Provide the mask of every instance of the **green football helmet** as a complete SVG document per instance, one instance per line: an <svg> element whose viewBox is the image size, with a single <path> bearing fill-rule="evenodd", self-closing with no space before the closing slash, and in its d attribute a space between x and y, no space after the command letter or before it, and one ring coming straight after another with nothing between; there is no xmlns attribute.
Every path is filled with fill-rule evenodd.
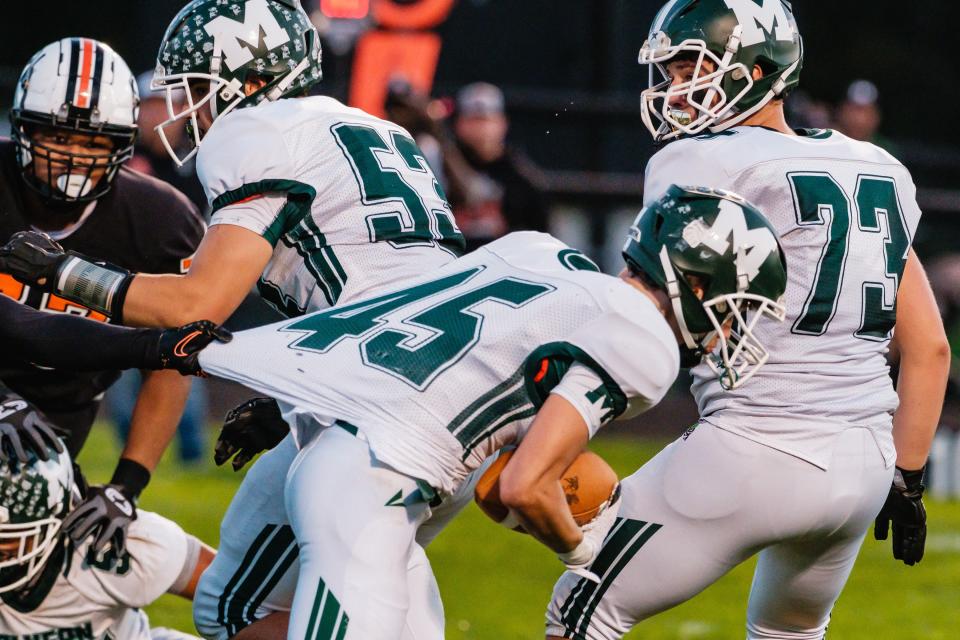
<svg viewBox="0 0 960 640"><path fill-rule="evenodd" d="M782 98L798 85L803 61L803 42L789 3L785 0L670 0L657 15L639 55L639 63L649 65L650 87L642 93L642 120L657 141L665 141L686 135L693 135L707 131L716 133L740 124L775 98ZM667 64L680 56L693 60L696 64L691 81L674 83L666 68ZM696 112L696 117L671 106L671 100L682 96ZM755 65L762 69L764 77L755 81L752 76ZM715 66L713 71L703 68L707 59ZM663 82L656 82L655 70L661 74Z"/></svg>
<svg viewBox="0 0 960 640"><path fill-rule="evenodd" d="M786 311L781 301L787 284L786 260L775 231L765 217L753 206L736 194L699 187L684 187L673 185L663 197L643 210L638 216L623 248L623 258L633 271L642 273L668 294L684 343L682 350L684 366L694 366L700 362L715 339L717 346L705 359L726 389L740 387L768 361L769 353L753 332L763 317L783 322ZM725 335L724 325L732 321L730 339ZM703 299L698 298L694 286L704 289Z"/></svg>
<svg viewBox="0 0 960 640"><path fill-rule="evenodd" d="M74 483L73 467L65 446L62 454L50 449L48 461L39 460L31 451L27 463L21 463L14 456L11 462L0 465L0 594L13 591L25 585L43 570L44 565L59 543L62 520L71 508Z"/></svg>
<svg viewBox="0 0 960 640"><path fill-rule="evenodd" d="M156 128L168 152L179 166L197 153L202 138L195 115L200 109L208 108L215 119L233 110L298 94L321 80L321 46L318 33L297 0L192 0L177 15L170 24L162 41L151 89L166 91L168 119ZM193 149L182 157L172 147L164 130L171 126L182 126L185 121ZM196 101L190 90L190 82L208 82L206 95ZM244 93L244 82L252 77L265 81L265 85L248 96Z"/></svg>

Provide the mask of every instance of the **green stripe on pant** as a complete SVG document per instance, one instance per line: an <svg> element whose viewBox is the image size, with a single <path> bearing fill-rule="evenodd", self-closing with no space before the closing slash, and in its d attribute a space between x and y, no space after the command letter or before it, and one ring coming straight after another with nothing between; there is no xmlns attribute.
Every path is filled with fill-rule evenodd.
<svg viewBox="0 0 960 640"><path fill-rule="evenodd" d="M640 521L618 518L606 539L604 545L590 569L601 578L601 583L597 584L584 578L578 581L561 608L561 619L564 624L566 637L572 640L583 640L591 620L604 595L617 577L649 539L660 529L662 525Z"/></svg>
<svg viewBox="0 0 960 640"><path fill-rule="evenodd" d="M337 599L327 587L324 581L320 578L317 591L308 624L304 640L342 640L345 636L347 630L349 619L345 611L343 611Z"/></svg>

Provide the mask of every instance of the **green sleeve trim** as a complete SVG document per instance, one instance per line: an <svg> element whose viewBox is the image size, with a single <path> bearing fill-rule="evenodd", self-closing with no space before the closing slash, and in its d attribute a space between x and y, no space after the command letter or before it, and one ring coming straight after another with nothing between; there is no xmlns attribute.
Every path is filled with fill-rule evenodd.
<svg viewBox="0 0 960 640"><path fill-rule="evenodd" d="M623 414L627 409L628 399L620 386L606 370L582 349L566 342L553 342L539 347L528 356L524 366L524 382L528 396L538 410L546 400L550 392L561 380L563 376L572 364L578 363L588 367L602 379L606 391L613 403L613 419ZM537 380L544 359L548 361L547 371Z"/></svg>
<svg viewBox="0 0 960 640"><path fill-rule="evenodd" d="M215 199L212 205L213 213L247 198L272 192L278 192L287 194L287 202L262 235L273 247L284 236L295 228L310 212L316 193L314 188L304 183L286 179L267 179L245 184L238 188L222 194Z"/></svg>

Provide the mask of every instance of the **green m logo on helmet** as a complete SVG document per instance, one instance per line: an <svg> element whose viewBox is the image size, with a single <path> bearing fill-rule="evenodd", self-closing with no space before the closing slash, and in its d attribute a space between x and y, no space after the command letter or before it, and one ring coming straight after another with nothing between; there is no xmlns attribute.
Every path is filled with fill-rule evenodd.
<svg viewBox="0 0 960 640"><path fill-rule="evenodd" d="M759 275L761 268L770 256L779 250L777 239L766 227L748 229L746 219L742 212L741 206L729 200L722 200L719 204L719 213L709 228L701 217L685 226L682 235L683 239L694 249L704 246L720 255L724 255L735 247L738 255L736 257L738 270L751 282ZM750 285L746 283L745 289Z"/></svg>
<svg viewBox="0 0 960 640"><path fill-rule="evenodd" d="M772 34L777 41L793 42L796 36L796 32L781 0L764 0L760 6L753 0L725 0L726 6L733 10L742 29L741 42L743 46L753 46L764 42Z"/></svg>
<svg viewBox="0 0 960 640"><path fill-rule="evenodd" d="M223 63L231 72L253 60L255 56L251 50L258 50L262 34L262 40L267 50L277 49L291 40L289 34L282 28L265 0L248 0L245 5L242 20L236 20L226 15L220 15L202 27L214 39L213 50L215 58L220 51L223 57Z"/></svg>

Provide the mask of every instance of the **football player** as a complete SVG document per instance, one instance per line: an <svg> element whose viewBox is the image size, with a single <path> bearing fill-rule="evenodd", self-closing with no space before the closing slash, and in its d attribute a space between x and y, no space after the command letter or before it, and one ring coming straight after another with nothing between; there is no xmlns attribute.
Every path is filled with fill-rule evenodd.
<svg viewBox="0 0 960 640"><path fill-rule="evenodd" d="M174 640L194 637L167 629L151 629L143 608L167 592L191 599L200 575L213 559L214 551L171 521L142 509L128 529L126 550L118 555L112 548L103 558L89 540L75 544L63 534L63 519L79 498L84 485L62 443L56 448L47 449L41 458L31 451L27 457L0 468L0 635L13 638L115 638L119 640Z"/></svg>
<svg viewBox="0 0 960 640"><path fill-rule="evenodd" d="M195 250L204 227L193 205L181 194L164 183L131 171L123 166L133 153L139 99L134 79L122 58L102 42L87 38L65 38L42 48L25 66L17 84L10 115L12 141L0 140L0 236L4 241L21 230L42 229L70 250L79 251L130 269L161 273L180 273ZM116 368L81 372L41 368L26 360L4 359L0 380L44 412L64 432L69 451L76 455L88 437L102 394L120 376ZM139 394L129 436L110 484L132 504L150 480L150 475L177 426L191 382L173 372L149 371ZM0 293L42 311L76 314L104 322L104 300L96 298L80 304L36 287L22 284L5 275L0 277ZM122 544L122 532L135 515L112 510L104 487L91 487L86 503L65 529L78 540L90 532L98 536L108 529L117 531L115 543Z"/></svg>
<svg viewBox="0 0 960 640"><path fill-rule="evenodd" d="M566 567L587 579L607 529L621 530L614 506L581 530L572 519L559 481L562 473L601 426L618 417L634 415L657 403L672 385L680 364L677 343L696 361L716 342L720 345L708 364L730 385L757 373L766 358L763 345L753 339L755 326L784 317L778 301L786 286L785 265L774 232L759 212L736 195L676 186L640 214L626 247L627 268L619 278L603 275L588 258L547 235L530 232L514 233L439 269L379 295L237 335L229 347L212 346L199 356L205 371L250 385L295 408L292 426L300 452L287 477L285 500L300 553L299 580L289 626L289 638L388 640L401 637L411 602L405 568L418 551L417 528L430 517L432 500L458 491L467 476L503 446L521 441L514 458L500 476L501 496L528 532L559 554ZM730 237L711 232L729 220L745 231ZM739 338L728 341L731 324Z"/></svg>
<svg viewBox="0 0 960 640"><path fill-rule="evenodd" d="M103 291L97 309L130 325L175 326L204 317L220 323L232 313L254 285L268 302L290 317L337 305L446 264L462 251L463 241L435 175L406 130L327 97L305 95L321 78L320 38L297 0L192 0L174 17L161 43L154 84L169 97L170 119L159 127L160 134L187 125L199 176L213 210L210 226L188 272L184 276L135 273L109 265L95 265L80 256L49 255L57 278L44 269L13 272L24 281L62 297L90 304L93 291ZM201 583L195 605L198 627L206 636L227 639L274 612L290 610L295 582L297 549L287 522L282 499L283 480L297 451L289 439L256 461L224 518L219 555ZM46 242L34 235L21 238L0 261L9 264L10 252L32 252ZM69 275L81 272L96 285L86 288ZM239 412L244 416L265 414L246 408Z"/></svg>
<svg viewBox="0 0 960 640"><path fill-rule="evenodd" d="M719 379L704 365L693 370L693 390L702 416L698 425L622 483L621 529L611 535L591 569L603 579L598 586L568 572L558 581L548 613L548 637L605 640L622 637L638 622L691 598L741 562L760 553L747 613L747 638L821 639L869 526L884 540L892 522L894 557L911 565L921 560L924 546L923 468L942 404L949 354L940 319L921 265L910 247L921 215L909 172L884 150L828 130L794 131L785 122L782 99L798 84L803 58L801 37L789 3L778 0L671 0L657 14L639 60L662 78L643 93L643 119L657 141L670 143L652 158L646 170L645 199L653 202L675 181L694 182L736 191L761 207L780 237L790 267L784 324L761 323L752 334L771 349L770 362L743 388L733 379ZM749 234L737 220L729 219L689 236L708 245ZM893 390L885 357L893 329L902 354L899 386Z"/></svg>

